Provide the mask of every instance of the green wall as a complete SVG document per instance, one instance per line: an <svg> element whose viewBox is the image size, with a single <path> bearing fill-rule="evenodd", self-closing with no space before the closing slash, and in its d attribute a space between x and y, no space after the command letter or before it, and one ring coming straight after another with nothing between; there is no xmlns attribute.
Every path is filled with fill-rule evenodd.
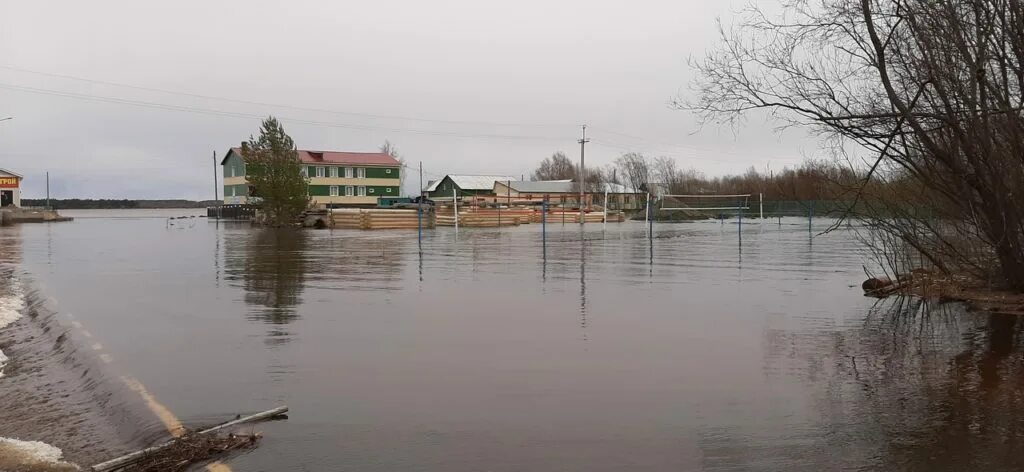
<svg viewBox="0 0 1024 472"><path fill-rule="evenodd" d="M396 167L392 168L374 167L365 167L365 178L381 178L398 179L399 175L400 169ZM306 165L307 175L312 178L316 176L316 167L325 167L325 177L330 178L330 167L338 167L338 178L345 178L345 168L352 168L352 178L356 178L359 172L355 170L358 166L335 166L334 165Z"/></svg>
<svg viewBox="0 0 1024 472"><path fill-rule="evenodd" d="M231 177L237 177L246 175L245 165L240 156L233 151L230 151L227 160L224 162L223 167L224 177L228 178Z"/></svg>
<svg viewBox="0 0 1024 472"><path fill-rule="evenodd" d="M246 166L240 155L231 150L223 165L224 177L238 177L246 175ZM399 179L400 168L396 167L365 167L365 178L380 178ZM354 179L358 175L355 169L363 166L341 166L324 164L322 165L305 165L308 177L316 177L316 167L325 167L325 176L330 176L330 167L338 167L338 178L344 178L345 174L345 168L353 168L352 174Z"/></svg>
<svg viewBox="0 0 1024 472"><path fill-rule="evenodd" d="M366 186L367 190L366 196L373 196L377 197L382 196L398 196L399 192L397 186ZM330 196L330 185L309 185L309 196ZM345 196L345 185L339 185L338 188L339 192L339 196ZM353 196L358 196L355 187ZM371 194L371 188L373 191Z"/></svg>
<svg viewBox="0 0 1024 472"><path fill-rule="evenodd" d="M226 197L235 196L248 196L248 184L240 184L238 185L224 185L224 191L223 195ZM231 190L233 187L236 193L232 196Z"/></svg>
<svg viewBox="0 0 1024 472"><path fill-rule="evenodd" d="M399 179L399 168L383 168L367 167L365 173L366 171L366 178L384 178Z"/></svg>

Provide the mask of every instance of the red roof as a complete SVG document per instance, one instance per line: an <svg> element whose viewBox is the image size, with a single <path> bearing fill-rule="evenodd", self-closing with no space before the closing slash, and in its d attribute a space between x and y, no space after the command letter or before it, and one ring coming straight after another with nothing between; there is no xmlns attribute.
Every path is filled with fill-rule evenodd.
<svg viewBox="0 0 1024 472"><path fill-rule="evenodd" d="M399 162L389 155L381 152L368 152L370 153L354 152L318 151L304 150L297 150L297 155L302 163L311 164L342 164L376 166L400 166ZM241 156L241 149L236 147L230 149Z"/></svg>
<svg viewBox="0 0 1024 472"><path fill-rule="evenodd" d="M310 151L298 150L300 160L305 163L355 164L360 165L383 166L398 166L399 162L389 155L384 153L378 152L367 153L353 152L315 151Z"/></svg>

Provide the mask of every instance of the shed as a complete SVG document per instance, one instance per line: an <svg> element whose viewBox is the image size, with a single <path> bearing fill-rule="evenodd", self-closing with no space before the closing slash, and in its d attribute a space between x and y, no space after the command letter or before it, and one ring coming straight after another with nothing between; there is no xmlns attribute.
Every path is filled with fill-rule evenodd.
<svg viewBox="0 0 1024 472"><path fill-rule="evenodd" d="M20 186L23 176L8 170L0 168L0 207L14 206L21 207L21 191Z"/></svg>
<svg viewBox="0 0 1024 472"><path fill-rule="evenodd" d="M451 198L454 189L459 197L467 196L488 195L493 193L494 186L496 181L513 181L517 178L503 175L464 175L448 174L438 181L430 183L424 190L430 198Z"/></svg>

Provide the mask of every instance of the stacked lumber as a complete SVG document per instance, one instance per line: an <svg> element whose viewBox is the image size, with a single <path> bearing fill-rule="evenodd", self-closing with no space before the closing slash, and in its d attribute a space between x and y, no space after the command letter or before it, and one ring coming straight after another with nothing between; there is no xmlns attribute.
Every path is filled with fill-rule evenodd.
<svg viewBox="0 0 1024 472"><path fill-rule="evenodd" d="M495 227L516 226L529 223L533 217L534 210L521 208L509 209L499 209L469 207L464 210L460 208L458 222L460 227ZM439 211L436 222L437 226L455 226L455 221L454 211L449 207L441 207Z"/></svg>
<svg viewBox="0 0 1024 472"><path fill-rule="evenodd" d="M554 209L548 211L547 218L547 223L561 223L563 220L567 223L580 223L580 215L578 210L568 210ZM584 214L584 223L600 223L604 222L604 212L590 212ZM621 212L609 212L608 217L608 222L625 222L625 215ZM541 222L541 213L538 212L533 217L533 222Z"/></svg>
<svg viewBox="0 0 1024 472"><path fill-rule="evenodd" d="M421 223L417 210L401 209L336 209L331 211L331 220L334 228L370 230L383 229L417 229ZM433 213L425 211L422 216L422 228L433 228L435 223Z"/></svg>
<svg viewBox="0 0 1024 472"><path fill-rule="evenodd" d="M362 215L362 211L358 209L333 209L331 212L331 225L333 228L346 229L361 229L363 220Z"/></svg>
<svg viewBox="0 0 1024 472"><path fill-rule="evenodd" d="M520 217L503 214L499 217L496 213L492 214L472 212L468 212L463 215L460 211L459 223L460 227L466 227L485 228L494 227L517 226L521 224Z"/></svg>
<svg viewBox="0 0 1024 472"><path fill-rule="evenodd" d="M500 216L502 220L509 218L518 218L521 224L528 224L536 210L525 208L504 208L500 209L492 208L474 208L468 210L466 213L460 212L460 216L464 214L470 216L474 216L497 219Z"/></svg>

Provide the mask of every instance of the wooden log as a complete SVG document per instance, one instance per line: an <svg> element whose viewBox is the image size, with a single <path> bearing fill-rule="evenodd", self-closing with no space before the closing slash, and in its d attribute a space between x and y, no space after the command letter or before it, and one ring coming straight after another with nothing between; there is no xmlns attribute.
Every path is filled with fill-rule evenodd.
<svg viewBox="0 0 1024 472"><path fill-rule="evenodd" d="M176 439L138 451L94 465L89 469L94 472L106 472L116 470L132 464L149 455L171 446L175 444ZM246 423L254 422L268 419L282 415L289 411L288 406L283 406L277 408L241 418L198 432L199 435L211 434L224 429Z"/></svg>

